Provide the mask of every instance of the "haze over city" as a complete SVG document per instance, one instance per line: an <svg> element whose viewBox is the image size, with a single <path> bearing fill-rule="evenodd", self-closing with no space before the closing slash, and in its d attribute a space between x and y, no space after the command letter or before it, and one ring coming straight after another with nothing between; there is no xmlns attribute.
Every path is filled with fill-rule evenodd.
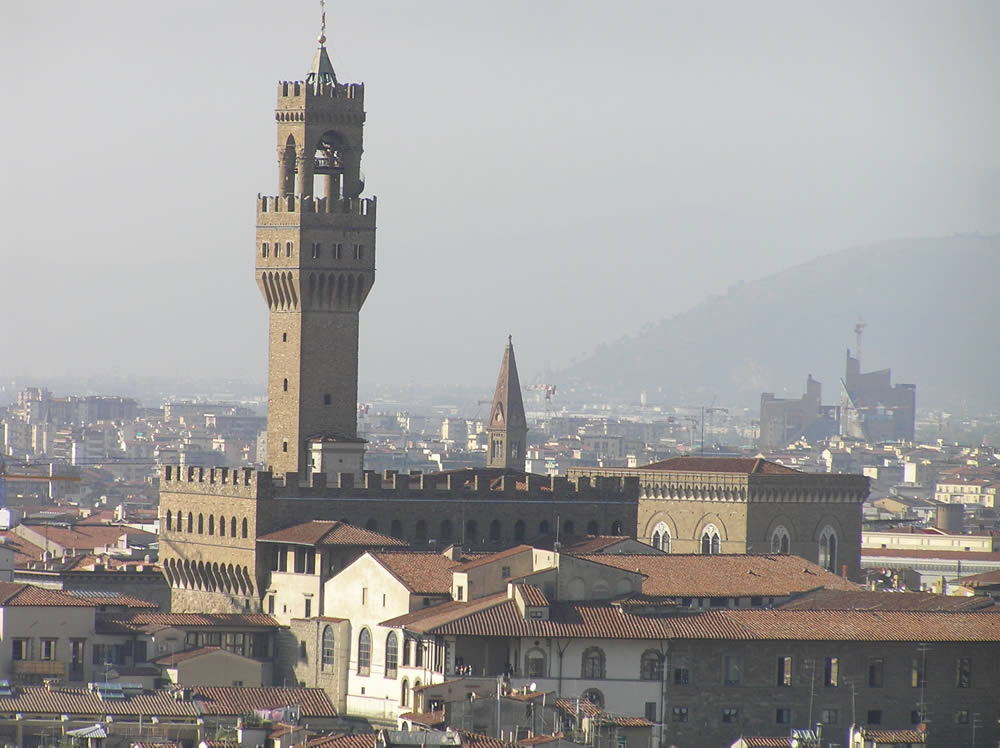
<svg viewBox="0 0 1000 748"><path fill-rule="evenodd" d="M339 79L368 84L364 194L379 196L379 276L361 318L360 382L492 384L501 343L514 334L526 382L731 287L838 250L887 239L1000 231L1000 106L993 77L1000 64L1000 8L993 3L760 4L371 2L330 6L329 48ZM0 10L7 98L19 105L4 124L8 163L0 192L9 230L3 265L8 327L0 368L2 375L111 374L236 377L262 382L266 371L266 309L251 278L253 196L275 192L273 145L273 86L261 82L302 77L316 31L317 3L5 3ZM847 325L830 350L835 365L853 339ZM890 321L869 319L871 336L891 335ZM785 375L798 383L810 367L805 363Z"/></svg>

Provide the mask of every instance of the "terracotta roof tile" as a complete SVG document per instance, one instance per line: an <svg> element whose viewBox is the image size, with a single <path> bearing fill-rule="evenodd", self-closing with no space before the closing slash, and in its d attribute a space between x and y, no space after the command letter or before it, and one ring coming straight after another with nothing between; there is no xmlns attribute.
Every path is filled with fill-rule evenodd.
<svg viewBox="0 0 1000 748"><path fill-rule="evenodd" d="M175 663L181 662L217 652L228 651L216 646L208 646L185 650L161 656L153 661L154 664L162 666L169 666ZM234 653L230 653L236 656L241 656Z"/></svg>
<svg viewBox="0 0 1000 748"><path fill-rule="evenodd" d="M372 556L395 576L415 594L442 595L450 595L452 587L452 579L451 572L459 563L439 553L433 552L393 551L370 552Z"/></svg>
<svg viewBox="0 0 1000 748"><path fill-rule="evenodd" d="M863 728L864 736L880 743L924 743L926 734L914 729L879 729Z"/></svg>
<svg viewBox="0 0 1000 748"><path fill-rule="evenodd" d="M314 520L296 524L259 536L260 541L317 546L405 547L408 545L405 541L338 521Z"/></svg>
<svg viewBox="0 0 1000 748"><path fill-rule="evenodd" d="M801 471L761 458L741 458L690 456L680 456L671 458L637 468L637 470L648 470L690 472L701 472L784 475L801 474Z"/></svg>
<svg viewBox="0 0 1000 748"><path fill-rule="evenodd" d="M526 584L517 584L516 587L521 594L526 605L533 607L545 607L549 605L549 601L540 588L534 585Z"/></svg>
<svg viewBox="0 0 1000 748"><path fill-rule="evenodd" d="M500 560L528 552L533 552L533 546L523 544L495 553L486 554L472 560L460 563L452 568L453 571L463 571L485 565Z"/></svg>
<svg viewBox="0 0 1000 748"><path fill-rule="evenodd" d="M331 736L315 737L306 744L307 748L375 748L376 733L367 733L365 734L354 734Z"/></svg>
<svg viewBox="0 0 1000 748"><path fill-rule="evenodd" d="M581 715L588 718L600 717L602 722L606 724L611 724L623 727L652 727L653 723L643 717L610 713L585 698L571 697L564 697L556 699L556 706L565 714L575 716L578 710Z"/></svg>
<svg viewBox="0 0 1000 748"><path fill-rule="evenodd" d="M160 608L156 603L131 595L101 590L68 590L67 594L98 606L117 606L138 609L154 610Z"/></svg>
<svg viewBox="0 0 1000 748"><path fill-rule="evenodd" d="M233 715L245 714L257 710L293 705L299 707L302 718L336 717L336 711L325 692L318 688L244 687L196 687L193 692L203 713L210 714Z"/></svg>
<svg viewBox="0 0 1000 748"><path fill-rule="evenodd" d="M125 699L101 699L97 692L86 689L55 688L50 690L43 687L16 686L12 697L0 696L0 712L10 713L25 712L40 714L72 714L76 716L94 715L99 718L108 715L152 715L197 717L199 713L197 705L193 702L177 701L170 692L164 690L133 693L126 692Z"/></svg>
<svg viewBox="0 0 1000 748"><path fill-rule="evenodd" d="M746 748L789 748L791 737L787 736L742 736Z"/></svg>
<svg viewBox="0 0 1000 748"><path fill-rule="evenodd" d="M196 627L265 628L277 628L281 625L271 616L263 614L212 614L190 613L168 613L139 611L130 616L110 620L109 623L132 630L153 629L171 627L187 628Z"/></svg>
<svg viewBox="0 0 1000 748"><path fill-rule="evenodd" d="M9 530L0 532L0 547L4 547L12 549L15 553L14 562L16 567L21 567L30 561L40 560L44 549L18 536Z"/></svg>
<svg viewBox="0 0 1000 748"><path fill-rule="evenodd" d="M466 731L461 732L463 742L467 748L511 748L513 744L506 742L494 737Z"/></svg>
<svg viewBox="0 0 1000 748"><path fill-rule="evenodd" d="M472 613L454 610L449 620L431 625L413 625L414 630L445 635L468 636L589 638L774 640L789 641L1000 641L1000 616L975 612L879 611L766 610L736 609L661 615L644 615L614 603L563 603L551 605L549 620L526 619L521 615L513 601L505 601Z"/></svg>
<svg viewBox="0 0 1000 748"><path fill-rule="evenodd" d="M973 597L962 597L920 592L886 592L862 590L841 590L819 589L783 603L779 607L784 610L903 610L926 611L962 611L969 612L994 606L993 600L985 596Z"/></svg>
<svg viewBox="0 0 1000 748"><path fill-rule="evenodd" d="M64 592L34 586L29 584L9 582L0 582L0 606L90 607L94 608L99 604L89 600L78 598Z"/></svg>
<svg viewBox="0 0 1000 748"><path fill-rule="evenodd" d="M861 548L862 559L921 559L925 558L938 559L1000 562L1000 552L917 549L903 549Z"/></svg>
<svg viewBox="0 0 1000 748"><path fill-rule="evenodd" d="M507 601L507 595L505 591L471 601L450 601L413 612L385 621L381 625L389 627L406 627L416 631L426 631L444 623L452 621L457 617L462 617Z"/></svg>
<svg viewBox="0 0 1000 748"><path fill-rule="evenodd" d="M785 596L822 587L850 590L859 590L859 585L825 570L815 564L795 555L683 554L642 555L610 554L592 554L580 556L586 560L645 575L642 592L651 596L711 597Z"/></svg>
<svg viewBox="0 0 1000 748"><path fill-rule="evenodd" d="M411 721L431 727L442 725L445 723L445 714L443 710L441 711L423 712L419 713L415 712L408 712L400 715L399 719L407 719Z"/></svg>

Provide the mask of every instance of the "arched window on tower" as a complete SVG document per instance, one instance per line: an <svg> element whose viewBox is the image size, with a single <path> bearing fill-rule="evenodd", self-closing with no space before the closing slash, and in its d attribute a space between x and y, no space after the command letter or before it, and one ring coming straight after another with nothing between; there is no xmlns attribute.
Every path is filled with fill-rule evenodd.
<svg viewBox="0 0 1000 748"><path fill-rule="evenodd" d="M288 379L284 377L283 382L283 391L287 392L288 390Z"/></svg>
<svg viewBox="0 0 1000 748"><path fill-rule="evenodd" d="M599 523L595 520L590 520L587 525L587 535L597 536L599 533Z"/></svg>
<svg viewBox="0 0 1000 748"><path fill-rule="evenodd" d="M498 542L501 537L501 524L499 520L495 519L491 521L489 529L489 537L491 542Z"/></svg>
<svg viewBox="0 0 1000 748"><path fill-rule="evenodd" d="M709 524L704 528L701 539L701 553L705 555L716 554L721 553L721 541L719 532L714 524Z"/></svg>
<svg viewBox="0 0 1000 748"><path fill-rule="evenodd" d="M193 513L188 511L187 520L187 532L192 534L193 530Z"/></svg>
<svg viewBox="0 0 1000 748"><path fill-rule="evenodd" d="M172 530L172 512L168 509L166 513L166 530Z"/></svg>
<svg viewBox="0 0 1000 748"><path fill-rule="evenodd" d="M524 540L526 530L524 520L518 519L514 526L514 541L520 542Z"/></svg>
<svg viewBox="0 0 1000 748"><path fill-rule="evenodd" d="M226 519L224 515L220 515L219 522L219 535L223 538L226 534Z"/></svg>
<svg viewBox="0 0 1000 748"><path fill-rule="evenodd" d="M208 535L215 535L215 519L214 515L209 515L208 522Z"/></svg>
<svg viewBox="0 0 1000 748"><path fill-rule="evenodd" d="M237 519L233 516L230 522L230 536L236 539L237 533Z"/></svg>
<svg viewBox="0 0 1000 748"><path fill-rule="evenodd" d="M440 540L445 541L451 541L453 532L452 520L446 519L440 523Z"/></svg>
<svg viewBox="0 0 1000 748"><path fill-rule="evenodd" d="M248 538L248 520L244 517L242 521L242 538Z"/></svg>
<svg viewBox="0 0 1000 748"><path fill-rule="evenodd" d="M197 529L198 534L204 534L204 518L202 514L199 514L198 517L198 531Z"/></svg>
<svg viewBox="0 0 1000 748"><path fill-rule="evenodd" d="M427 525L426 520L421 519L416 522L415 529L415 539L418 541L423 542L427 540Z"/></svg>

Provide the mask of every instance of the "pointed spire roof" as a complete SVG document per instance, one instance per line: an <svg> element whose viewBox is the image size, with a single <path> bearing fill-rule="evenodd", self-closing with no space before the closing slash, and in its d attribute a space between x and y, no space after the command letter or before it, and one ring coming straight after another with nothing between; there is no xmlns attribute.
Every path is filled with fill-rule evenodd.
<svg viewBox="0 0 1000 748"><path fill-rule="evenodd" d="M321 31L318 38L319 46L308 72L305 82L317 91L320 85L328 86L329 85L336 86L337 82L334 69L325 48L326 36L326 21L325 0L321 0Z"/></svg>
<svg viewBox="0 0 1000 748"><path fill-rule="evenodd" d="M502 361L488 424L488 429L496 429L516 427L521 428L526 427L526 419L512 342L510 335L508 341Z"/></svg>
<svg viewBox="0 0 1000 748"><path fill-rule="evenodd" d="M326 50L325 45L321 44L316 53L307 75L306 80L307 85L312 86L315 92L320 85L329 86L335 86L337 83L335 72Z"/></svg>

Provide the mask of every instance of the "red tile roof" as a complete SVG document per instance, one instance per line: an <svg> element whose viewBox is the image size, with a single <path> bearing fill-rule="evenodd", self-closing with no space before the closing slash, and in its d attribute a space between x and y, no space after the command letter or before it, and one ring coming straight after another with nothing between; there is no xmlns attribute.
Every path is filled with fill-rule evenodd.
<svg viewBox="0 0 1000 748"><path fill-rule="evenodd" d="M540 588L534 585L526 584L517 584L516 587L521 594L524 601L525 605L533 607L545 607L549 605L549 601Z"/></svg>
<svg viewBox="0 0 1000 748"><path fill-rule="evenodd" d="M974 612L880 611L764 610L736 609L648 616L616 603L563 603L551 605L549 621L522 617L513 601L502 601L471 613L454 608L449 616L407 625L417 631L456 636L545 637L608 639L703 639L813 641L981 641L1000 642L1000 616Z"/></svg>
<svg viewBox="0 0 1000 748"><path fill-rule="evenodd" d="M782 610L901 610L924 611L962 611L969 612L994 606L993 600L985 596L965 597L918 592L886 592L862 590L842 590L820 589L802 595L780 605Z"/></svg>
<svg viewBox="0 0 1000 748"><path fill-rule="evenodd" d="M0 532L0 547L4 547L12 549L15 553L14 562L16 567L21 567L28 562L40 559L44 550L41 546L38 546L18 536L9 530Z"/></svg>
<svg viewBox="0 0 1000 748"><path fill-rule="evenodd" d="M494 606L507 600L507 593L504 591L469 602L449 601L438 605L425 608L385 621L381 625L389 627L405 627L417 631L427 631L441 624L472 613Z"/></svg>
<svg viewBox="0 0 1000 748"><path fill-rule="evenodd" d="M862 559L922 559L926 558L933 559L962 560L994 562L1000 562L1000 552L915 549L861 548Z"/></svg>
<svg viewBox="0 0 1000 748"><path fill-rule="evenodd" d="M863 728L863 733L866 738L872 739L879 743L919 743L921 744L925 742L926 734L914 729L879 729Z"/></svg>
<svg viewBox="0 0 1000 748"><path fill-rule="evenodd" d="M92 549L109 545L116 545L120 537L126 534L148 534L132 528L99 524L86 524L82 523L69 527L62 527L51 525L26 525L25 527L46 538L48 542L61 548L84 549Z"/></svg>
<svg viewBox="0 0 1000 748"><path fill-rule="evenodd" d="M34 586L29 584L9 582L0 582L0 606L34 606L57 607L95 607L99 604L86 599L82 599L63 592Z"/></svg>
<svg viewBox="0 0 1000 748"><path fill-rule="evenodd" d="M849 590L859 590L859 585L825 570L816 564L794 555L694 554L631 555L621 554L592 554L580 556L586 560L645 575L642 592L651 596L706 597L784 596L821 587Z"/></svg>
<svg viewBox="0 0 1000 748"><path fill-rule="evenodd" d="M791 737L787 736L742 736L743 744L749 748L789 748Z"/></svg>
<svg viewBox="0 0 1000 748"><path fill-rule="evenodd" d="M129 616L111 620L110 623L132 630L154 630L170 627L188 628L193 627L254 628L277 628L281 625L271 616L263 614L212 614L190 613L165 613L140 611Z"/></svg>
<svg viewBox="0 0 1000 748"><path fill-rule="evenodd" d="M306 744L307 748L374 748L375 745L376 733L367 733L365 734L354 734L331 736L315 737Z"/></svg>
<svg viewBox="0 0 1000 748"><path fill-rule="evenodd" d="M116 606L137 609L155 610L160 607L155 603L130 595L100 590L69 590L67 594L98 606Z"/></svg>
<svg viewBox="0 0 1000 748"><path fill-rule="evenodd" d="M262 541L315 546L405 547L408 545L405 541L338 521L314 520L296 524L260 536L258 540Z"/></svg>
<svg viewBox="0 0 1000 748"><path fill-rule="evenodd" d="M956 583L964 586L977 587L983 587L1000 585L1000 570L991 571L959 578Z"/></svg>
<svg viewBox="0 0 1000 748"><path fill-rule="evenodd" d="M683 456L671 458L637 468L637 470L649 470L687 472L700 472L783 475L801 474L801 471L761 458L732 458L724 457Z"/></svg>
<svg viewBox="0 0 1000 748"><path fill-rule="evenodd" d="M533 552L533 546L522 544L496 553L486 554L473 560L460 563L452 568L453 571L463 571L481 566L528 552Z"/></svg>
<svg viewBox="0 0 1000 748"><path fill-rule="evenodd" d="M125 716L151 715L196 717L200 714L197 705L192 701L178 701L167 690L145 691L137 693L126 692L125 698L102 700L97 692L82 688L59 688L47 689L43 687L15 686L13 696L0 696L0 713L69 714L79 717L92 715L98 719L106 715Z"/></svg>
<svg viewBox="0 0 1000 748"><path fill-rule="evenodd" d="M626 715L618 715L608 712L585 698L569 697L565 697L556 699L556 706L565 714L575 716L578 710L581 715L591 719L599 716L604 724L611 724L623 727L652 727L654 723L642 717Z"/></svg>
<svg viewBox="0 0 1000 748"><path fill-rule="evenodd" d="M202 656L219 652L229 652L218 646L208 646L185 650L162 656L152 661L154 664L162 666L170 666L177 663L197 658ZM237 657L243 656L230 652L231 655Z"/></svg>
<svg viewBox="0 0 1000 748"><path fill-rule="evenodd" d="M460 564L439 553L433 552L391 551L377 551L370 554L374 558L406 586L413 594L442 595L450 595L452 587L451 570Z"/></svg>
<svg viewBox="0 0 1000 748"><path fill-rule="evenodd" d="M464 745L468 748L512 748L512 744L493 737L462 730L460 731Z"/></svg>
<svg viewBox="0 0 1000 748"><path fill-rule="evenodd" d="M300 714L302 718L336 717L336 711L325 691L319 688L241 687L196 687L193 692L204 714L237 715L249 713L259 709L266 709L294 705L300 708Z"/></svg>
<svg viewBox="0 0 1000 748"><path fill-rule="evenodd" d="M400 715L399 719L407 719L411 721L431 727L442 725L445 723L445 714L443 710L442 711L422 712L423 713L409 712Z"/></svg>

